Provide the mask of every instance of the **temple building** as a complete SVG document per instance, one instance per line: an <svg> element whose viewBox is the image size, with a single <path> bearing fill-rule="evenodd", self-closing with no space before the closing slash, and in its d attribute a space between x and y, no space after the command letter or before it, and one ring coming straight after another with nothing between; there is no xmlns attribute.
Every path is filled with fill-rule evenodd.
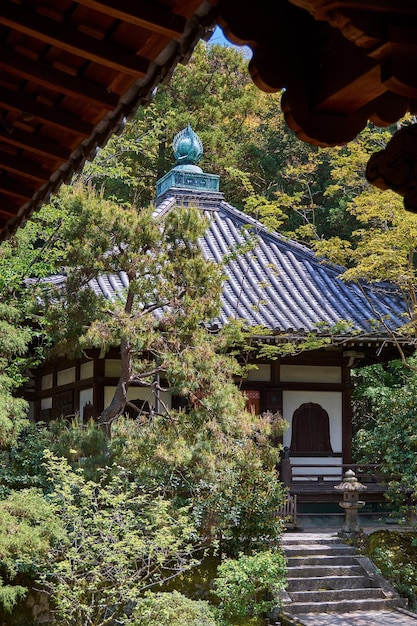
<svg viewBox="0 0 417 626"><path fill-rule="evenodd" d="M212 323L213 331L233 319L241 320L248 328L260 329L255 339L260 345L277 346L300 345L300 350L282 350L282 356L255 359L255 367L244 380L238 381L250 407L255 413L280 412L289 425L283 437L285 456L281 470L284 480L301 501L337 500L333 487L352 462L352 445L351 368L399 358L392 333L404 324L404 301L395 288L388 283L370 284L345 283L339 277L344 268L323 262L307 247L269 230L254 218L245 214L226 201L219 189L219 177L205 172L197 165L204 151L201 141L189 125L174 138L176 165L157 182L155 213L161 217L180 206L198 207L208 219L208 228L200 243L205 258L221 263L226 259L221 312ZM95 354L93 358L70 361L64 358L44 365L37 373L36 390L32 404L33 418L45 420L78 414L83 419L98 416L111 399L120 373L120 362L116 352L105 355ZM121 293L126 286L126 275L120 274L92 279L89 284L96 294L112 297ZM128 398L132 403L152 405L153 399L147 388L131 386ZM369 485L367 500L381 499L381 489L375 482ZM177 399L166 392L163 399L167 406L176 406ZM309 336L316 339L315 348L301 349ZM252 244L239 251L249 238ZM55 277L57 285L65 277Z"/></svg>

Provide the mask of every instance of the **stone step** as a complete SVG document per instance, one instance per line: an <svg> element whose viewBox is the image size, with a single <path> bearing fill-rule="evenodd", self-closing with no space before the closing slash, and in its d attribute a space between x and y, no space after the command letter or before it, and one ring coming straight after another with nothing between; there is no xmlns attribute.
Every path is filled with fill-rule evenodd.
<svg viewBox="0 0 417 626"><path fill-rule="evenodd" d="M314 565L315 566L319 565L325 567L340 566L353 565L356 563L356 559L355 555L320 555L304 556L305 557L300 556L287 558L287 568L303 565L308 566Z"/></svg>
<svg viewBox="0 0 417 626"><path fill-rule="evenodd" d="M313 576L306 578L300 576L287 578L287 591L290 595L292 591L311 590L311 591L320 590L354 589L369 588L374 588L376 583L365 575L346 575L336 576L333 574L329 576Z"/></svg>
<svg viewBox="0 0 417 626"><path fill-rule="evenodd" d="M284 535L283 548L287 561L288 588L281 596L283 612L294 617L303 614L348 613L366 611L385 611L406 606L406 601L400 598L391 586L382 577L368 558L358 554L354 547L346 544L336 536L312 534L310 537L299 534L295 536Z"/></svg>
<svg viewBox="0 0 417 626"><path fill-rule="evenodd" d="M328 534L310 533L312 534L304 533L284 533L282 536L281 542L283 546L288 545L314 545L318 544L323 545L334 545L332 544L344 545L344 541L340 538L335 535L333 536Z"/></svg>
<svg viewBox="0 0 417 626"><path fill-rule="evenodd" d="M385 596L381 588L371 588L366 588L353 589L347 588L335 590L319 590L287 591L289 594L292 602L299 603L319 603L317 602L324 603L329 602L357 600L374 599L385 599Z"/></svg>
<svg viewBox="0 0 417 626"><path fill-rule="evenodd" d="M293 615L299 615L305 613L346 613L358 611L382 611L405 606L405 600L401 599L376 599L368 598L357 600L351 599L347 601L308 602L294 602L290 604L283 604L282 609L285 613Z"/></svg>
<svg viewBox="0 0 417 626"><path fill-rule="evenodd" d="M352 546L334 543L336 544L324 544L310 545L300 544L283 546L284 553L287 557L320 555L320 554L336 556L334 555L349 555L356 554L356 549Z"/></svg>
<svg viewBox="0 0 417 626"><path fill-rule="evenodd" d="M358 575L363 575L363 571L359 564L353 565L341 565L337 566L333 565L324 566L318 565L312 565L306 566L301 564L298 566L287 567L287 572L289 577L294 578L302 577L300 578L334 577L338 576L347 577Z"/></svg>

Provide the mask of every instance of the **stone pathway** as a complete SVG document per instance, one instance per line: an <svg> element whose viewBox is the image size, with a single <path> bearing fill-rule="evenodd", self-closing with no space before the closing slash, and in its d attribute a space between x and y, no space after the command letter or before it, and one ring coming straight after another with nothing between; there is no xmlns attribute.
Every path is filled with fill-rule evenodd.
<svg viewBox="0 0 417 626"><path fill-rule="evenodd" d="M361 611L349 613L334 614L326 613L313 613L297 615L297 621L306 626L417 626L417 615L401 610L393 611Z"/></svg>

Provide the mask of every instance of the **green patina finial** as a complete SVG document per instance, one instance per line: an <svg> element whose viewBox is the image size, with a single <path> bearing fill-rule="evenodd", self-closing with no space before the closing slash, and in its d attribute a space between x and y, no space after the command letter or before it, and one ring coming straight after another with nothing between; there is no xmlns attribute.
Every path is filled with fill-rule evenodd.
<svg viewBox="0 0 417 626"><path fill-rule="evenodd" d="M193 130L189 123L186 128L181 131L174 137L173 144L174 155L176 160L176 167L195 165L199 162L203 154L203 146L201 141L197 134Z"/></svg>
<svg viewBox="0 0 417 626"><path fill-rule="evenodd" d="M174 193L196 193L207 192L211 194L215 194L219 193L219 175L207 174L197 165L203 154L203 144L189 123L186 128L181 131L174 137L173 144L174 155L176 160L176 165L157 182L157 198L161 198L165 194L169 192Z"/></svg>

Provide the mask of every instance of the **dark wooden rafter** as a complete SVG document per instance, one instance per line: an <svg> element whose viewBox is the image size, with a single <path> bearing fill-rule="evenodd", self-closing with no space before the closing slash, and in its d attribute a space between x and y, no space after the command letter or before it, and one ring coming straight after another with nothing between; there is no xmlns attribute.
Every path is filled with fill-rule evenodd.
<svg viewBox="0 0 417 626"><path fill-rule="evenodd" d="M111 0L76 0L77 3L100 12L127 23L150 30L152 32L171 38L177 38L183 33L186 21L184 17L173 13L163 6L159 4L146 2L142 0L137 0L133 3L129 0L118 0L117 5Z"/></svg>
<svg viewBox="0 0 417 626"><path fill-rule="evenodd" d="M10 110L16 111L29 118L33 117L40 121L74 133L80 135L87 137L92 133L94 128L93 124L61 109L58 110L52 106L48 106L35 100L35 98L19 92L0 90L0 105Z"/></svg>
<svg viewBox="0 0 417 626"><path fill-rule="evenodd" d="M256 13L249 0L219 0L219 22L228 38L233 42L250 46L254 52L248 68L257 87L267 92L283 91L282 107L287 124L302 141L323 147L344 144L354 139L369 121L381 126L391 126L408 113L417 114L417 4L409 0L276 0L273 4L267 0L258 0ZM417 157L410 166L404 163L401 185L394 181L399 174L388 163L390 156L379 160L377 175L374 159L369 167L368 180L379 187L392 189L405 197L405 208L417 212ZM407 160L411 159L411 152L407 144ZM401 143L407 143L406 139L401 135Z"/></svg>
<svg viewBox="0 0 417 626"><path fill-rule="evenodd" d="M1 195L1 190L0 192L0 228L4 228L6 224L9 219L16 215L19 210L19 205L16 201L16 199L13 200L6 196Z"/></svg>
<svg viewBox="0 0 417 626"><path fill-rule="evenodd" d="M22 176L27 179L43 183L48 181L50 174L49 170L44 168L34 161L20 156L12 156L8 154L0 154L0 169L9 172L14 175Z"/></svg>
<svg viewBox="0 0 417 626"><path fill-rule="evenodd" d="M220 22L229 38L240 43L247 43L254 51L249 67L254 81L262 90L273 92L284 89L283 108L288 123L301 139L312 144L325 146L346 143L356 136L369 120L382 125L391 125L415 106L410 100L417 97L417 82L415 70L417 59L417 11L413 3L402 0L278 0L272 4L264 0L259 0L259 13L251 15L248 2L241 3L236 0L219 0ZM276 23L280 37L270 25Z"/></svg>
<svg viewBox="0 0 417 626"><path fill-rule="evenodd" d="M67 0L58 3L52 0L4 0L0 4L0 240L6 238L64 182L81 169L86 159L93 157L97 148L105 145L113 133L119 132L125 121L140 106L148 103L157 84L169 78L178 62L187 60L199 39L213 29L215 0Z"/></svg>
<svg viewBox="0 0 417 626"><path fill-rule="evenodd" d="M137 77L145 75L149 66L149 61L137 55L133 52L115 45L110 41L101 41L89 36L70 26L45 17L34 11L4 0L3 1L0 13L0 23L23 34L40 40L45 43L120 72L130 74Z"/></svg>
<svg viewBox="0 0 417 626"><path fill-rule="evenodd" d="M58 93L72 97L79 98L107 110L111 110L116 107L119 99L117 95L108 91L103 87L92 82L69 74L55 68L40 60L35 60L24 55L9 49L5 46L0 46L0 66L9 70L16 76L25 80L34 82L37 85Z"/></svg>
<svg viewBox="0 0 417 626"><path fill-rule="evenodd" d="M393 124L407 112L417 112L417 7L410 0L260 0L255 4L250 0L69 0L55 3L51 0L3 0L0 4L0 77L2 93L0 97L0 167L5 177L20 181L27 177L37 185L32 200L21 205L5 230L0 223L0 238L5 238L75 171L79 170L87 157L94 154L138 107L148 102L156 85L169 79L177 63L188 59L197 40L212 30L215 18L233 42L250 46L254 50L249 72L259 88L271 92L285 88L282 105L287 124L304 141L323 146L347 143L370 121L383 126ZM10 194L0 199L10 206ZM21 159L23 167L19 170L16 159Z"/></svg>
<svg viewBox="0 0 417 626"><path fill-rule="evenodd" d="M69 158L70 154L70 149L53 140L35 133L29 133L13 127L12 133L8 134L0 135L0 146L2 142L43 157L47 159L51 159L63 162Z"/></svg>
<svg viewBox="0 0 417 626"><path fill-rule="evenodd" d="M34 187L31 187L26 184L22 184L21 181L16 181L9 177L1 176L0 174L0 193L19 199L26 201L30 199L33 195L34 191Z"/></svg>

